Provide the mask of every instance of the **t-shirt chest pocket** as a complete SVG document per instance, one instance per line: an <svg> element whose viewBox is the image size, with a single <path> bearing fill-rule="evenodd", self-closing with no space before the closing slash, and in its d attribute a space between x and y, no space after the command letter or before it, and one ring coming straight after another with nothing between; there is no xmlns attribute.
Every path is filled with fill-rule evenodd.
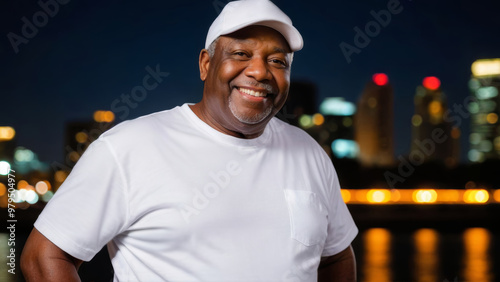
<svg viewBox="0 0 500 282"><path fill-rule="evenodd" d="M328 214L326 209L319 199L317 195L313 192L305 190L298 190L284 189L285 197L287 204L289 213L291 229L291 237L296 240L307 246L310 246L322 243L326 240L327 234Z"/></svg>

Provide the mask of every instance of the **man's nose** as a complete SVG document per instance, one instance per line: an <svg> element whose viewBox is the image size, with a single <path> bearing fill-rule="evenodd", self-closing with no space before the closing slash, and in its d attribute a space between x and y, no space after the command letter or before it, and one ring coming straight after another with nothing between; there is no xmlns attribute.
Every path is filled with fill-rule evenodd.
<svg viewBox="0 0 500 282"><path fill-rule="evenodd" d="M267 63L264 59L260 58L252 58L249 63L245 70L245 75L249 77L253 77L255 80L260 81L272 80L272 75L268 68L269 67Z"/></svg>

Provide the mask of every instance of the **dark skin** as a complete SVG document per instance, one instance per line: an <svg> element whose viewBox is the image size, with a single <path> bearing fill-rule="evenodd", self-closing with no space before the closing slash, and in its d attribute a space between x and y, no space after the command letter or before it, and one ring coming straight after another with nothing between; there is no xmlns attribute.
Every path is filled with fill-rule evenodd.
<svg viewBox="0 0 500 282"><path fill-rule="evenodd" d="M277 113L285 103L288 92L290 81L291 52L285 39L277 32L269 28L258 26L250 26L227 36L220 36L214 55L212 59L206 50L201 51L199 60L200 72L200 78L205 82L202 101L190 107L203 121L222 133L241 138L254 138L261 135L270 119ZM267 93L263 99L254 99L242 93L241 88ZM230 109L229 100L233 101L235 112L243 118L238 119ZM253 123L244 121L255 118L259 121ZM265 86L271 88L266 90Z"/></svg>
<svg viewBox="0 0 500 282"><path fill-rule="evenodd" d="M201 51L199 59L200 77L205 83L202 101L190 107L198 117L215 129L223 133L239 138L254 138L261 135L270 119L280 110L286 100L290 82L291 51L288 44L281 34L270 28L259 26L250 26L227 36L221 36L217 45L214 55L211 59L206 49ZM82 261L71 256L55 245L34 228L27 241L21 256L21 269L27 281L80 281L78 274L78 269ZM356 281L354 254L350 245L347 249L333 256L321 258L318 270L318 281L322 282L331 281Z"/></svg>
<svg viewBox="0 0 500 282"><path fill-rule="evenodd" d="M356 281L356 265L354 252L351 246L337 254L329 257L322 257L318 269L318 282L345 282Z"/></svg>
<svg viewBox="0 0 500 282"><path fill-rule="evenodd" d="M81 281L77 273L78 269L82 263L82 261L75 258L65 252L55 245L44 236L34 227L24 247L21 257L21 269L26 281L30 282L33 281Z"/></svg>

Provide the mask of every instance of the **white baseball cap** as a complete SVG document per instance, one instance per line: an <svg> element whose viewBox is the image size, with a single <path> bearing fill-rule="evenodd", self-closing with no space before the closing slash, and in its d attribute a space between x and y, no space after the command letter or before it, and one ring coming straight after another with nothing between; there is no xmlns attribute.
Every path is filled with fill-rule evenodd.
<svg viewBox="0 0 500 282"><path fill-rule="evenodd" d="M303 39L299 32L292 24L291 19L274 4L268 0L242 0L238 1L229 2L212 24L208 32L205 45L206 50L214 40L220 36L234 32L248 26L255 25L260 25L272 28L281 33L288 43L292 51L297 51L303 48Z"/></svg>

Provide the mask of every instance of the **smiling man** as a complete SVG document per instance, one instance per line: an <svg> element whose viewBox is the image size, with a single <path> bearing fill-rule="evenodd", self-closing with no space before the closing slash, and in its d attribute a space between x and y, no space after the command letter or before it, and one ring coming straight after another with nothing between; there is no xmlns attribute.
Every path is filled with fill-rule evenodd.
<svg viewBox="0 0 500 282"><path fill-rule="evenodd" d="M214 54L204 49L200 55L200 76L205 83L203 100L190 108L205 122L214 128L226 134L242 138L253 138L261 135L270 119L279 111L286 101L290 81L291 51L286 41L280 33L273 29L265 26L253 25L224 36L219 37L208 50L214 49Z"/></svg>
<svg viewBox="0 0 500 282"><path fill-rule="evenodd" d="M205 46L199 57L200 78L204 83L203 97L198 104L189 104L122 123L105 133L90 146L39 218L23 252L22 269L27 281L78 281L77 269L83 261L88 261L107 243L117 281L355 281L355 259L350 245L357 233L357 229L342 199L337 176L330 160L320 146L303 131L273 118L285 102L289 87L293 53L303 47L302 37L285 14L268 0L244 0L229 3L210 27Z"/></svg>

